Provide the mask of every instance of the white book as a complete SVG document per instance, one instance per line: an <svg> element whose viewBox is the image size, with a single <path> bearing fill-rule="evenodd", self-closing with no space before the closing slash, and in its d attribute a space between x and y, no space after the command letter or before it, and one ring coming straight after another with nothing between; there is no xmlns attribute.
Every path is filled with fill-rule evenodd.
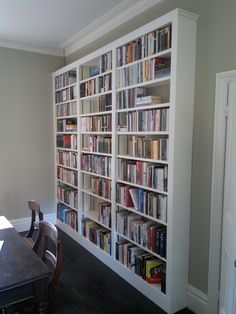
<svg viewBox="0 0 236 314"><path fill-rule="evenodd" d="M134 206L137 211L138 211L138 206L139 202L138 195L138 190L136 187L135 189L131 189L129 190Z"/></svg>

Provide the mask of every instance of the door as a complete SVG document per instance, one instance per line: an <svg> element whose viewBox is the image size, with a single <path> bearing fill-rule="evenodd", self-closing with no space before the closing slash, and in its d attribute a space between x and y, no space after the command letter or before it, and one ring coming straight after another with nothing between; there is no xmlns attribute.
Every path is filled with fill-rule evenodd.
<svg viewBox="0 0 236 314"><path fill-rule="evenodd" d="M221 263L220 293L219 314L236 314L236 81L231 81L228 86L228 103L226 140L225 155L225 166L224 187L223 212L223 225L222 240Z"/></svg>

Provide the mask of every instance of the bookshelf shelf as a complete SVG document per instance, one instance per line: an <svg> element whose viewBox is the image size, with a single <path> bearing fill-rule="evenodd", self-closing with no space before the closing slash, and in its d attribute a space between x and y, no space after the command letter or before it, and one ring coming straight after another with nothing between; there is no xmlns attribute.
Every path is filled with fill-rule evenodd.
<svg viewBox="0 0 236 314"><path fill-rule="evenodd" d="M106 256L110 257L111 254L110 254L104 250L94 243L84 236L81 237L83 237L85 241L90 242L88 243L92 244L92 246L97 248L101 249L101 250Z"/></svg>
<svg viewBox="0 0 236 314"><path fill-rule="evenodd" d="M140 111L145 110L154 109L169 108L170 104L171 103L163 103L159 104L153 104L145 106L133 107L134 108L121 109L117 109L117 113L127 112L134 111Z"/></svg>
<svg viewBox="0 0 236 314"><path fill-rule="evenodd" d="M55 168L55 186L59 226L72 237L165 311L171 314L179 311L186 306L186 286L188 281L189 231L193 114L195 66L196 28L197 16L181 9L176 9L94 52L53 73L54 102ZM126 266L123 259L129 256L134 268ZM65 182L68 177L75 185ZM148 283L138 272L147 278ZM156 274L152 278L153 268Z"/></svg>
<svg viewBox="0 0 236 314"><path fill-rule="evenodd" d="M71 134L77 135L77 132L74 132L66 131L64 132L56 132L56 134L64 134L73 135Z"/></svg>
<svg viewBox="0 0 236 314"><path fill-rule="evenodd" d="M85 217L89 218L95 222L99 225L100 225L105 228L111 231L111 228L105 224L101 223L97 218L97 212L95 211L84 211L83 213Z"/></svg>
<svg viewBox="0 0 236 314"><path fill-rule="evenodd" d="M56 119L58 120L62 119L66 119L77 118L77 115L70 115L66 116L57 116Z"/></svg>
<svg viewBox="0 0 236 314"><path fill-rule="evenodd" d="M87 117L94 116L98 116L110 114L113 112L111 111L104 111L102 112L98 112L83 114L81 114L81 117Z"/></svg>
<svg viewBox="0 0 236 314"><path fill-rule="evenodd" d="M105 72L104 72L93 76L86 79L80 81L80 84L83 83L87 82L92 80L106 75L111 73L113 71L110 70Z"/></svg>
<svg viewBox="0 0 236 314"><path fill-rule="evenodd" d="M86 151L82 150L81 153L86 154L91 154L95 155L102 156L112 157L112 154L106 153L97 152L93 152L85 150Z"/></svg>
<svg viewBox="0 0 236 314"><path fill-rule="evenodd" d="M59 202L65 205L71 209L75 211L77 211L79 210L71 206L65 202L64 202L59 199L58 198L58 202Z"/></svg>
<svg viewBox="0 0 236 314"><path fill-rule="evenodd" d="M57 164L57 166L68 169L75 171L79 171L77 170L79 169L75 168L65 165L61 164Z"/></svg>
<svg viewBox="0 0 236 314"><path fill-rule="evenodd" d="M81 131L81 134L87 134L102 135L112 135L112 132L100 131Z"/></svg>
<svg viewBox="0 0 236 314"><path fill-rule="evenodd" d="M76 83L72 83L74 84L70 84L60 88L56 89L55 92L56 92L67 89L71 87L76 86Z"/></svg>
<svg viewBox="0 0 236 314"><path fill-rule="evenodd" d="M80 100L85 100L95 98L97 98L104 95L110 94L113 92L110 90L108 91L95 94L89 96L81 97Z"/></svg>
<svg viewBox="0 0 236 314"><path fill-rule="evenodd" d="M81 189L81 192L87 194L88 194L94 197L102 200L106 202L111 202L111 200L101 196L93 193L91 190L87 189Z"/></svg>
<svg viewBox="0 0 236 314"><path fill-rule="evenodd" d="M143 285L147 285L149 289L150 286L152 290L153 289L157 291L155 292L161 293L161 285L159 284L150 284L144 280L141 276L139 276L133 272L132 273L132 275L136 278L137 278L138 283L141 280ZM131 271L128 267L123 264L118 260L116 258L117 264L118 262L121 266L123 268L127 271L128 269L128 272L131 272Z"/></svg>
<svg viewBox="0 0 236 314"><path fill-rule="evenodd" d="M106 179L111 180L111 177L106 176L95 173L82 170L81 169L81 173L87 174L102 178Z"/></svg>
<svg viewBox="0 0 236 314"><path fill-rule="evenodd" d="M166 262L166 259L162 257L156 253L152 251L146 247L144 247L141 245L134 241L122 234L117 232L117 235L125 239L130 242L146 251L151 254Z"/></svg>
<svg viewBox="0 0 236 314"><path fill-rule="evenodd" d="M170 82L170 80L171 76L167 75L169 76L164 76L164 77L153 80L145 81L141 83L131 85L118 88L117 89L118 92L139 87L147 87L145 86L152 87L159 87L168 85Z"/></svg>
<svg viewBox="0 0 236 314"><path fill-rule="evenodd" d="M169 132L165 131L160 131L156 132L152 131L148 131L140 132L142 131L135 132L131 131L129 132L123 131L119 131L118 130L117 135L138 135L136 136L141 135L154 135L152 134L158 135L162 135L166 136L169 135Z"/></svg>
<svg viewBox="0 0 236 314"><path fill-rule="evenodd" d="M72 152L77 152L77 150L76 149L72 149L60 147L56 147L57 150L65 151Z"/></svg>
<svg viewBox="0 0 236 314"><path fill-rule="evenodd" d="M78 189L78 187L74 185L60 179L57 179L58 182L62 182L61 183L74 188L74 189Z"/></svg>
<svg viewBox="0 0 236 314"><path fill-rule="evenodd" d="M127 155L117 155L117 158L131 160L136 160L146 162L153 163L164 164L168 164L168 161L163 160L151 159L146 158L134 157Z"/></svg>
<svg viewBox="0 0 236 314"><path fill-rule="evenodd" d="M140 63L144 61L145 61L156 58L157 57L170 57L171 55L171 48L165 50L149 56L135 61L129 63L119 67L117 67L117 70L121 70L121 69L129 67L135 64Z"/></svg>
<svg viewBox="0 0 236 314"><path fill-rule="evenodd" d="M122 204L118 203L117 204L118 208L119 207L127 210L137 214L140 216L142 216L146 218L154 221L162 225L167 226L167 223L161 220L156 218L149 215L147 215L137 210L133 207L128 207Z"/></svg>
<svg viewBox="0 0 236 314"><path fill-rule="evenodd" d="M78 100L76 99L71 99L69 100L68 100L56 103L55 105L57 106L69 103L76 101Z"/></svg>
<svg viewBox="0 0 236 314"><path fill-rule="evenodd" d="M121 183L132 186L143 189L154 192L165 195L168 195L168 192L167 192L160 190L152 188L142 185L137 184L130 182L119 179L116 180L118 181L116 182Z"/></svg>

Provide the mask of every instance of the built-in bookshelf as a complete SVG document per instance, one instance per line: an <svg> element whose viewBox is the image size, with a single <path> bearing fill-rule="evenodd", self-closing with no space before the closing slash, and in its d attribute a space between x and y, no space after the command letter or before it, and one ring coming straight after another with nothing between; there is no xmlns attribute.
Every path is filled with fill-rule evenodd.
<svg viewBox="0 0 236 314"><path fill-rule="evenodd" d="M54 78L55 100L54 108L55 118L55 134L56 168L57 210L57 219L74 230L78 232L78 150L78 120L77 103L78 99L77 94L77 88L78 76L76 67L73 68L61 73Z"/></svg>
<svg viewBox="0 0 236 314"><path fill-rule="evenodd" d="M176 9L54 73L55 153L58 226L168 313L173 313L185 307L186 287L188 276L188 251L190 204L191 165L196 33L196 15L180 9Z"/></svg>
<svg viewBox="0 0 236 314"><path fill-rule="evenodd" d="M110 255L112 254L112 240L111 217L112 208L111 197L111 170L112 148L112 50L103 53L92 59L88 60L81 64L80 69L80 122L81 164L81 221L82 235L102 250Z"/></svg>

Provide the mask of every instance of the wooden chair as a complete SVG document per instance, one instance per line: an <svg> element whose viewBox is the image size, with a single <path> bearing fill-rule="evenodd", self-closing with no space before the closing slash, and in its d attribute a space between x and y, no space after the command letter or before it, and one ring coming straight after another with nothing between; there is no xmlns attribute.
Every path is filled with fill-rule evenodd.
<svg viewBox="0 0 236 314"><path fill-rule="evenodd" d="M54 289L59 277L62 264L62 248L61 243L58 236L58 232L55 226L48 222L41 220L38 225L38 235L34 244L33 247L34 252L38 255L51 271L51 276L48 285L47 313L52 314L54 313ZM15 304L12 304L1 309L0 307L0 313L7 314L35 313L34 303L32 298Z"/></svg>
<svg viewBox="0 0 236 314"><path fill-rule="evenodd" d="M40 204L37 201L33 200L29 200L28 202L28 206L31 211L31 222L29 230L25 236L28 242L32 247L34 242L32 238L34 234L34 231L38 229L38 222L42 221L44 219L43 214L43 213L40 208ZM37 218L38 215L38 220Z"/></svg>
<svg viewBox="0 0 236 314"><path fill-rule="evenodd" d="M33 246L33 250L40 256L45 264L52 270L52 275L48 287L48 313L54 313L54 304L53 300L54 296L54 288L57 282L59 277L62 264L62 248L61 243L58 236L58 232L55 226L49 222L43 221L39 221L39 230L37 238Z"/></svg>

